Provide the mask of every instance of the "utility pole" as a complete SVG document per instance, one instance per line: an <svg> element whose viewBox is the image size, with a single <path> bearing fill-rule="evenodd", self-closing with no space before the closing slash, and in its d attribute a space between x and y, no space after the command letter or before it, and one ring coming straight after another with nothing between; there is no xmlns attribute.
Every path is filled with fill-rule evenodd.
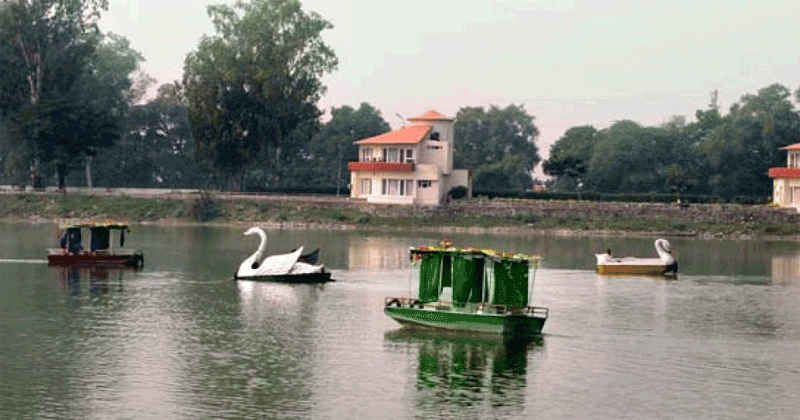
<svg viewBox="0 0 800 420"><path fill-rule="evenodd" d="M338 167L338 171L336 189L336 193L337 199L340 195L341 176L342 158L342 151L343 147L341 142L339 142L339 146Z"/></svg>

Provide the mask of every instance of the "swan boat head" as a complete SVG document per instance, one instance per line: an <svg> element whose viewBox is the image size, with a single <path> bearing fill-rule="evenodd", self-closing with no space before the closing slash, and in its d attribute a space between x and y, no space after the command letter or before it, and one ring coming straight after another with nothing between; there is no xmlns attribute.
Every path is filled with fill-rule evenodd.
<svg viewBox="0 0 800 420"><path fill-rule="evenodd" d="M665 264L665 265L669 265L675 262L675 258L673 256L671 252L671 247L669 243L666 239L657 239L654 244L659 257Z"/></svg>
<svg viewBox="0 0 800 420"><path fill-rule="evenodd" d="M236 273L236 277L242 277L251 276L255 274L265 256L267 241L267 235L261 228L256 226L257 227L252 227L245 232L244 235L250 235L257 234L260 238L260 244L256 251L241 263Z"/></svg>

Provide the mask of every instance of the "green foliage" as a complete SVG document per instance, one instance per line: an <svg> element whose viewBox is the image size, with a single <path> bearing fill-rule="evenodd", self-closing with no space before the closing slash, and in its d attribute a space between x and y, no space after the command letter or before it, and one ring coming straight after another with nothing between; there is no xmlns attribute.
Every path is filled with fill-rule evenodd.
<svg viewBox="0 0 800 420"><path fill-rule="evenodd" d="M210 194L202 193L200 198L195 201L188 215L195 220L202 222L207 222L219 218L222 214L221 208L217 202Z"/></svg>
<svg viewBox="0 0 800 420"><path fill-rule="evenodd" d="M458 199L463 199L467 197L468 190L467 187L463 186L455 186L448 191L448 195L451 199L460 200Z"/></svg>
<svg viewBox="0 0 800 420"><path fill-rule="evenodd" d="M592 126L571 127L550 149L550 158L542 164L544 173L557 177L553 187L557 189L564 189L575 190L586 178L589 161L592 156L594 147L598 140L598 131Z"/></svg>
<svg viewBox="0 0 800 420"><path fill-rule="evenodd" d="M795 109L790 100L791 96L790 90L776 83L760 90L757 95L744 95L739 102L732 106L728 115L724 117L718 126L704 138L698 149L707 157L711 173L709 187L713 193L726 197L734 197L738 195L769 194L772 189L772 182L766 175L770 167L785 166L785 153L779 149L789 144L800 143L800 114Z"/></svg>
<svg viewBox="0 0 800 420"><path fill-rule="evenodd" d="M334 107L331 111L331 119L321 127L320 131L313 136L310 142L292 156L286 172L287 178L284 185L294 187L314 185L318 188L323 187L331 187L335 190L338 182L340 193L345 190L350 178L346 162L358 160L358 146L352 143L357 140L379 135L390 131L390 126L382 117L379 110L367 103L361 103L358 110L346 105L338 108Z"/></svg>
<svg viewBox="0 0 800 420"><path fill-rule="evenodd" d="M338 221L343 222L341 221L346 221L349 219L347 215L343 212L339 210L335 210L331 216L332 219Z"/></svg>
<svg viewBox="0 0 800 420"><path fill-rule="evenodd" d="M616 123L601 132L589 164L586 184L588 188L603 192L653 192L662 190L665 183L665 157L672 155L669 132L663 128L643 127L634 122L624 120Z"/></svg>
<svg viewBox="0 0 800 420"><path fill-rule="evenodd" d="M574 192L570 191L560 191L539 192L512 190L475 190L472 195L484 199L496 199L500 198L515 199L560 200L574 200L607 202L677 203L677 195L670 193L606 193L591 191ZM757 195L751 196L741 195L729 197L725 197L714 195L695 195L685 194L680 197L682 203L726 203L749 204L766 204L770 203L770 197L765 195Z"/></svg>
<svg viewBox="0 0 800 420"><path fill-rule="evenodd" d="M458 110L454 130L454 167L472 169L476 175L473 181L476 188L527 188L532 185L531 173L540 159L534 141L539 132L533 121L534 117L527 114L522 105L509 105L504 110L492 105L488 111L481 107L465 107ZM479 178L478 173L486 174Z"/></svg>
<svg viewBox="0 0 800 420"><path fill-rule="evenodd" d="M208 181L208 168L203 166L203 162L198 162L193 152L186 107L181 98L180 86L173 84L165 84L158 88L158 96L147 104L132 106L124 137L113 146L99 153L94 163L97 172L104 175L96 181L96 186L107 187L180 188L204 188Z"/></svg>
<svg viewBox="0 0 800 420"><path fill-rule="evenodd" d="M249 164L271 162L266 168L276 184L281 185L283 160L307 140L320 114L316 104L323 93L322 76L336 68L337 61L333 51L322 41L321 32L332 25L316 13L304 13L298 0L255 0L250 3L237 3L232 7L224 5L209 6L208 11L218 35L203 37L196 50L187 55L185 62L184 83L188 105L189 120L198 153L226 176L231 178L241 175L241 169Z"/></svg>
<svg viewBox="0 0 800 420"><path fill-rule="evenodd" d="M791 101L792 92L783 86L775 84L762 89L755 95L744 95L725 117L720 113L714 92L708 109L696 111L696 121L687 124L683 117L675 117L660 127L644 127L632 121L619 121L608 128L592 134L591 127L576 127L569 130L553 147L550 158L544 165L545 172L557 178L549 184L554 191L580 191L586 198L591 196L590 190L605 193L644 193L671 194L673 199L689 195L700 196L712 196L723 202L761 202L772 193L772 182L767 176L768 168L785 165L785 154L780 147L800 142L800 114ZM583 180L585 189L579 189L578 179Z"/></svg>
<svg viewBox="0 0 800 420"><path fill-rule="evenodd" d="M29 167L34 186L39 186L39 178L55 171L59 178L59 185L63 185L66 172L76 167L80 158L93 156L99 150L112 144L120 135L119 121L127 110L127 94L131 84L129 77L143 57L130 48L130 44L125 38L111 34L105 39L96 26L100 13L108 7L107 0L32 0L0 3L0 71L4 76L0 86L0 113L11 126L7 136L0 138L8 152L5 167L7 172L19 173Z"/></svg>

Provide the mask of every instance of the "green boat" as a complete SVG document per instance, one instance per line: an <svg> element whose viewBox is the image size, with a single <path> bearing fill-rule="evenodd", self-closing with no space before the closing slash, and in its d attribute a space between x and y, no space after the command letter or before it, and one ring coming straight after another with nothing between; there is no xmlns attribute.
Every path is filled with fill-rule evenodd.
<svg viewBox="0 0 800 420"><path fill-rule="evenodd" d="M404 327L427 328L478 333L501 334L512 337L527 337L540 335L549 313L548 308L529 306L530 296L539 259L537 256L505 253L489 249L467 248L456 248L445 242L442 246L410 248L411 264L419 266L418 297L386 297L384 304L384 312Z"/></svg>

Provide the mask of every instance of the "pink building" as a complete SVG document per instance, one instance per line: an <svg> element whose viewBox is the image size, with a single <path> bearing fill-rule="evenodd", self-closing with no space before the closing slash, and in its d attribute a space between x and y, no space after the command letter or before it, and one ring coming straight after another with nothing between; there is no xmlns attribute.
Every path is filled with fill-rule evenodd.
<svg viewBox="0 0 800 420"><path fill-rule="evenodd" d="M768 172L768 176L773 179L773 202L777 205L783 207L792 207L797 208L800 212L800 143L785 146L779 150L787 150L787 166L770 168Z"/></svg>
<svg viewBox="0 0 800 420"><path fill-rule="evenodd" d="M351 173L351 197L364 199L369 202L378 203L420 205L439 205L447 199L447 194L453 187L464 186L471 196L471 179L467 169L453 169L453 150L454 120L431 109L417 117L408 119L408 125L394 131L354 142L359 148L359 162L348 162L348 167Z"/></svg>

